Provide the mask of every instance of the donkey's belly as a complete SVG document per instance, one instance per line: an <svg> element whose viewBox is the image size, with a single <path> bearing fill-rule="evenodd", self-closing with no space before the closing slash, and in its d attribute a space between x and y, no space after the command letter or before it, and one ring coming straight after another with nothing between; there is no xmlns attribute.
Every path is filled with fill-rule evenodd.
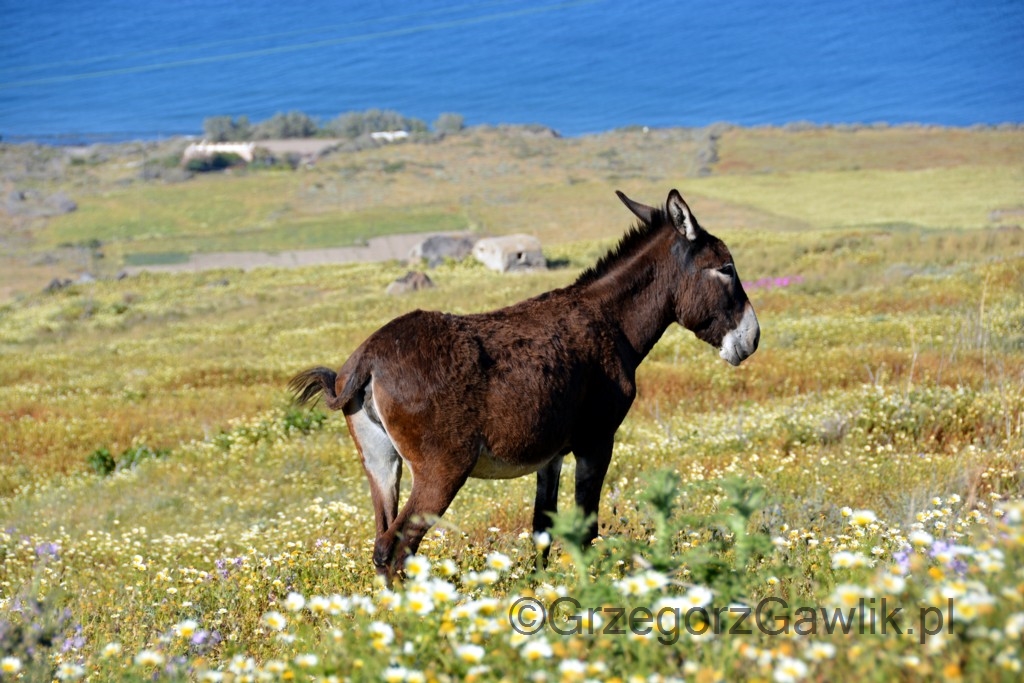
<svg viewBox="0 0 1024 683"><path fill-rule="evenodd" d="M550 458L537 462L513 463L497 458L488 448L483 447L474 468L470 474L471 477L485 479L506 479L519 477L534 473L549 462Z"/></svg>

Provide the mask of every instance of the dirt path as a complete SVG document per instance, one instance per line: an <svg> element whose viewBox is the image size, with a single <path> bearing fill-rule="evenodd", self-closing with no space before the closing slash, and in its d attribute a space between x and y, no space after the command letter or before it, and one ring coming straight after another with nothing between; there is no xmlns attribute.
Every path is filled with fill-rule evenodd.
<svg viewBox="0 0 1024 683"><path fill-rule="evenodd" d="M125 267L124 271L130 275L142 272L193 272L224 268L238 268L246 270L262 267L294 267L353 262L379 262L391 260L407 260L411 248L433 234L461 235L466 233L414 233L370 238L365 246L359 246L273 252L245 251L197 253L190 255L189 261L182 263Z"/></svg>

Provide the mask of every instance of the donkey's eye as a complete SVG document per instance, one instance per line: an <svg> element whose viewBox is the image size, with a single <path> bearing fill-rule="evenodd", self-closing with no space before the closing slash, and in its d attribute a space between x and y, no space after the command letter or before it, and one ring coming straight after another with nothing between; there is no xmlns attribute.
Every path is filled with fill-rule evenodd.
<svg viewBox="0 0 1024 683"><path fill-rule="evenodd" d="M734 277L736 273L735 272L734 264L728 263L718 269L718 272L729 277Z"/></svg>

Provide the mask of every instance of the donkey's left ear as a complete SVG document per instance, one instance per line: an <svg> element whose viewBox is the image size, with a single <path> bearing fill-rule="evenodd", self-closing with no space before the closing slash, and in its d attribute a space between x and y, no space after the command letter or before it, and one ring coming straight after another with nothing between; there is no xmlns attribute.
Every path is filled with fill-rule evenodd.
<svg viewBox="0 0 1024 683"><path fill-rule="evenodd" d="M626 196L623 192L616 190L616 193L619 198L633 214L637 216L644 224L651 224L654 212L654 208L635 201Z"/></svg>
<svg viewBox="0 0 1024 683"><path fill-rule="evenodd" d="M686 203L678 191L674 188L669 194L667 201L667 207L668 213L676 229L686 237L691 242L696 240L698 234L701 229Z"/></svg>

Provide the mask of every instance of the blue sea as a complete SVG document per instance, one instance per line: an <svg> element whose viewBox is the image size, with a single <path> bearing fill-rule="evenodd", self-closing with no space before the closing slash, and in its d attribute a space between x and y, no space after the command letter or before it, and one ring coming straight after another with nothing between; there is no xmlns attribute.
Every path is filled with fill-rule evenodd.
<svg viewBox="0 0 1024 683"><path fill-rule="evenodd" d="M1024 0L823 0L816 2L616 0L438 2L310 0L306 2L191 0L43 0L31 3L0 0L0 137L63 142L149 138L202 133L203 119L215 115L246 115L256 122L282 111L299 110L325 121L352 110L390 109L431 122L444 111L462 114L467 124L539 123L571 136L632 125L697 127L720 121L741 124L916 122L957 126L1024 121Z"/></svg>

